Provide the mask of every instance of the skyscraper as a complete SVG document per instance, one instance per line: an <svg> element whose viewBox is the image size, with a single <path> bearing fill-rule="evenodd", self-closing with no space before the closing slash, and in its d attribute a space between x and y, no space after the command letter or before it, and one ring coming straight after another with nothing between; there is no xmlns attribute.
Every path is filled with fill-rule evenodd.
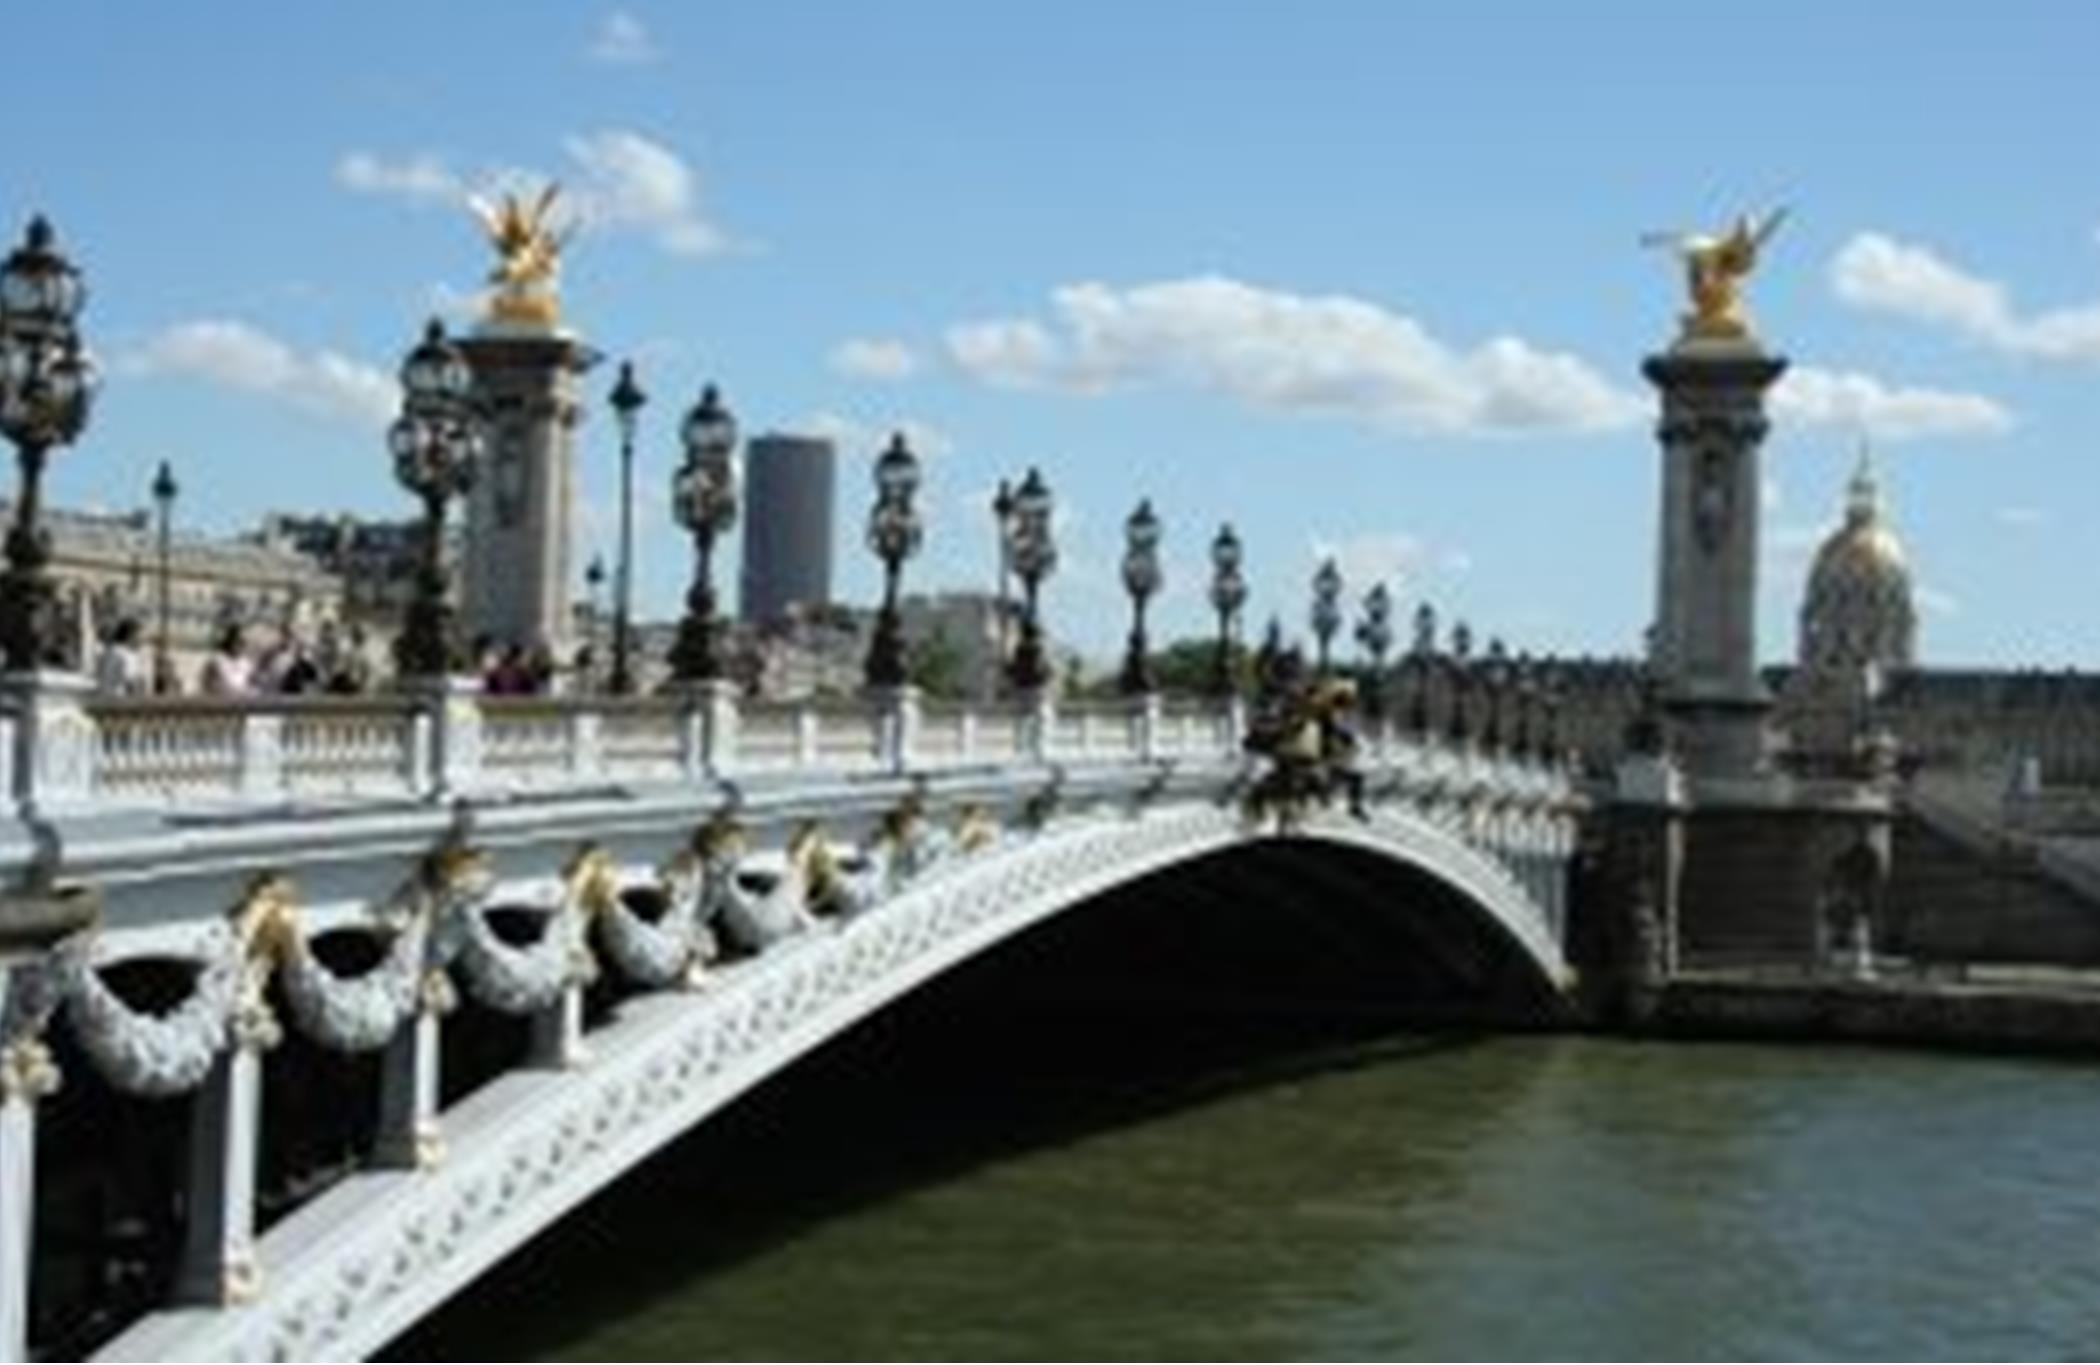
<svg viewBox="0 0 2100 1365"><path fill-rule="evenodd" d="M740 614L746 621L763 622L783 617L790 605L818 606L830 601L836 472L836 453L829 439L769 434L752 439L747 446L747 506L744 527Z"/></svg>

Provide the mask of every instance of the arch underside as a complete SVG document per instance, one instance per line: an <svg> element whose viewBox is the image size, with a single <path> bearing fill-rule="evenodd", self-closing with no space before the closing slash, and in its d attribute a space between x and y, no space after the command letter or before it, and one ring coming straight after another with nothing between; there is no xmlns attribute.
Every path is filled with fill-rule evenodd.
<svg viewBox="0 0 2100 1365"><path fill-rule="evenodd" d="M592 1058L581 1069L508 1071L444 1112L447 1159L431 1171L368 1170L349 1177L270 1229L257 1248L266 1276L259 1301L235 1308L176 1308L152 1314L107 1347L102 1358L358 1358L374 1353L575 1206L748 1090L904 994L1042 921L1134 882L1194 865L1224 867L1237 849L1260 853L1275 875L1319 877L1312 894L1386 900L1403 916L1427 883L1482 928L1475 941L1500 945L1496 970L1544 1000L1566 986L1569 974L1541 907L1495 862L1446 831L1408 814L1382 811L1371 825L1321 818L1286 839L1250 831L1233 811L1195 804L1153 809L1140 816L1082 816L930 869L889 899L848 922L774 944L763 955L716 974L709 989L634 996L588 1037ZM1212 876L1213 885L1242 886L1244 879ZM1380 864L1405 873L1384 880L1375 874Z"/></svg>

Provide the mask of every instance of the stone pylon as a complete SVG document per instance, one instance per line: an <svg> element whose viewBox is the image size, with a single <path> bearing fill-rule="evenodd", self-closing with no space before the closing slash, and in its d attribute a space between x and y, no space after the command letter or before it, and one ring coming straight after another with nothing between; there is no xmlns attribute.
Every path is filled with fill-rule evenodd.
<svg viewBox="0 0 2100 1365"><path fill-rule="evenodd" d="M1657 429L1663 457L1657 606L1650 658L1661 685L1661 697L1685 771L1694 778L1748 778L1764 771L1769 697L1757 671L1756 620L1761 493L1760 448L1768 428L1764 396L1786 367L1785 358L1768 353L1753 339L1689 338L1646 360L1642 371L1661 393L1661 414Z"/></svg>
<svg viewBox="0 0 2100 1365"><path fill-rule="evenodd" d="M529 647L544 643L562 660L571 654L573 565L572 527L575 513L574 432L583 412L578 397L579 377L600 357L571 335L551 328L492 321L461 341L488 421L483 459L466 503L463 630L469 641L482 636Z"/></svg>

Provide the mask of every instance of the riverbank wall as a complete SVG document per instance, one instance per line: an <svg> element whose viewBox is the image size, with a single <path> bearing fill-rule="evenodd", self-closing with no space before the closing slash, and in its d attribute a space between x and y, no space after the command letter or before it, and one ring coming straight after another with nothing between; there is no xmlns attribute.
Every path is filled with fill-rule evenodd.
<svg viewBox="0 0 2100 1365"><path fill-rule="evenodd" d="M1693 972L1632 993L1612 1022L1617 1029L1645 1036L1815 1042L1851 1042L1987 1050L2100 1054L2100 978L1966 981L1822 978L1764 979L1743 975Z"/></svg>

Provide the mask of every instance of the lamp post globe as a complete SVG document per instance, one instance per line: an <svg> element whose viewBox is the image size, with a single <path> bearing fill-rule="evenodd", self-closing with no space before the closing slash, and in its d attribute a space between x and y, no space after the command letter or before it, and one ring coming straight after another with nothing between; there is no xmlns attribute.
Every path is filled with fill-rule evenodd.
<svg viewBox="0 0 2100 1365"><path fill-rule="evenodd" d="M1232 654L1238 618L1247 597L1247 587L1242 569L1243 557L1242 545L1230 523L1221 526L1211 545L1212 580L1208 597L1219 621L1212 683L1214 692L1221 697L1231 696L1237 689Z"/></svg>
<svg viewBox="0 0 2100 1365"><path fill-rule="evenodd" d="M614 386L606 398L615 415L620 441L620 480L619 533L615 566L611 669L607 688L618 696L633 692L632 667L633 499L633 466L639 413L648 396L638 383L632 361L623 361Z"/></svg>
<svg viewBox="0 0 2100 1365"><path fill-rule="evenodd" d="M1016 690L1027 694L1041 691L1051 681L1039 612L1040 587L1056 568L1057 554L1052 523L1055 499L1037 468L1031 468L1014 495L1014 516L1011 524L1010 551L1015 570L1022 580L1024 595L1020 640L1010 666L1010 681Z"/></svg>
<svg viewBox="0 0 2100 1365"><path fill-rule="evenodd" d="M1316 639L1318 652L1317 664L1319 673L1325 676L1330 670L1332 639L1342 624L1341 597L1343 581L1336 559L1329 557L1322 561L1313 578L1313 598L1310 616L1310 624Z"/></svg>
<svg viewBox="0 0 2100 1365"><path fill-rule="evenodd" d="M72 443L85 428L97 383L97 371L74 325L87 297L80 271L59 250L49 221L37 215L29 224L22 242L0 264L0 431L16 449L19 479L14 518L6 537L6 569L0 573L0 647L9 671L70 662L55 617L48 534L41 522L41 483L50 450Z"/></svg>
<svg viewBox="0 0 2100 1365"><path fill-rule="evenodd" d="M870 688L894 689L904 687L909 677L907 653L903 639L899 595L902 564L918 550L924 529L913 502L920 482L920 467L902 432L896 432L874 466L876 499L870 513L867 535L870 550L884 566L884 593L864 667L864 680Z"/></svg>
<svg viewBox="0 0 2100 1365"><path fill-rule="evenodd" d="M1121 690L1128 695L1141 695L1157 690L1151 663L1146 628L1146 603L1163 587L1163 574L1158 553L1163 528L1148 499L1143 499L1125 523L1126 551L1122 566L1122 580L1132 602L1132 624L1120 679Z"/></svg>
<svg viewBox="0 0 2100 1365"><path fill-rule="evenodd" d="M423 553L403 628L394 645L397 670L404 677L435 677L449 673L458 661L455 615L448 599L448 581L444 561L444 531L447 503L471 489L482 446L481 422L472 395L472 373L462 352L446 335L441 321L433 317L401 365L402 413L389 430L388 441L397 480L422 501L424 512Z"/></svg>
<svg viewBox="0 0 2100 1365"><path fill-rule="evenodd" d="M671 659L674 677L685 683L718 681L725 673L720 647L721 626L712 581L712 557L715 539L734 525L739 505L735 456L738 434L736 421L711 383L685 417L681 430L685 458L673 477L672 499L674 518L695 538L696 569Z"/></svg>

